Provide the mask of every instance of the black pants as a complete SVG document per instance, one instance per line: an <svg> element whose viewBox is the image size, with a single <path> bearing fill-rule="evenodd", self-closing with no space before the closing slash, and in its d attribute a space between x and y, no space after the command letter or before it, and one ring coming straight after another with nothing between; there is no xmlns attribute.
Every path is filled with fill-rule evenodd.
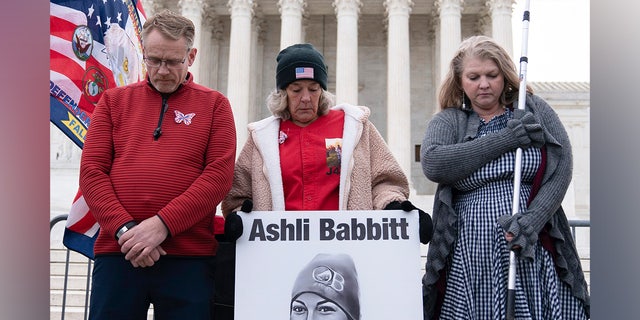
<svg viewBox="0 0 640 320"><path fill-rule="evenodd" d="M228 242L221 238L218 238L219 244L216 256L217 263L215 277L215 289L213 312L213 319L218 320L234 320L235 268L235 242Z"/></svg>
<svg viewBox="0 0 640 320"><path fill-rule="evenodd" d="M212 305L215 289L214 275L216 266L216 257L195 258L161 257L152 267L142 268L135 268L121 255L96 257L93 272L89 319L94 320L146 320L150 304L154 305L154 319L163 320L176 320L191 319L209 320L212 316Z"/></svg>

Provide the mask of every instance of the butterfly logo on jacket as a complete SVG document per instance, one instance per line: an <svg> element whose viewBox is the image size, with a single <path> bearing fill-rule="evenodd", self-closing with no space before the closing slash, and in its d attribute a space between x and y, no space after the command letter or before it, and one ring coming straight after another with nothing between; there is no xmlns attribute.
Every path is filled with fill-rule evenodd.
<svg viewBox="0 0 640 320"><path fill-rule="evenodd" d="M174 110L176 116L175 117L175 122L179 124L180 123L184 122L185 125L190 125L192 120L195 115L195 113L190 113L184 114L181 112L177 110Z"/></svg>

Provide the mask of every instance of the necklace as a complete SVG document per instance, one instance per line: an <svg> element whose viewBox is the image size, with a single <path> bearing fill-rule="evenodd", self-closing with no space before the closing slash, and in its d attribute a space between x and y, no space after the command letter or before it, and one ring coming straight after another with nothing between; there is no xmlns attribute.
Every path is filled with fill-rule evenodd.
<svg viewBox="0 0 640 320"><path fill-rule="evenodd" d="M495 111L491 113L487 114L482 114L478 112L476 112L485 122L489 122L490 121L495 117L504 113L505 112L505 108L506 107L502 106Z"/></svg>

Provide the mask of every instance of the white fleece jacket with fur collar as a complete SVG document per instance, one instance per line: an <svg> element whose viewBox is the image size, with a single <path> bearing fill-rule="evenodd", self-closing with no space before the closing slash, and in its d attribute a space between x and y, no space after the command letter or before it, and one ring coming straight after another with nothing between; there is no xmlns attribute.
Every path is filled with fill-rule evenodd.
<svg viewBox="0 0 640 320"><path fill-rule="evenodd" d="M367 107L342 104L330 108L345 112L343 135L339 200L339 209L344 210L380 210L393 201L404 201L409 197L409 191L407 177L390 151L385 141L372 123L368 119L370 111ZM225 216L231 212L239 210L244 200L249 199L253 201L255 211L285 211L284 196L280 163L278 137L281 119L272 116L248 125L249 136L236 162L232 188L222 203L222 211Z"/></svg>

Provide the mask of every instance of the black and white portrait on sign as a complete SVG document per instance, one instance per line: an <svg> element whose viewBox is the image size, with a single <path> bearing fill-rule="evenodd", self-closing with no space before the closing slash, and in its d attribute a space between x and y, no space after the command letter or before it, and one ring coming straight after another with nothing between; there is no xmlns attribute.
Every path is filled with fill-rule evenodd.
<svg viewBox="0 0 640 320"><path fill-rule="evenodd" d="M378 211L294 211L241 213L244 227L244 232L236 244L236 271L235 320L281 319L302 320L355 320L422 319L421 263L417 211L407 212L399 210Z"/></svg>
<svg viewBox="0 0 640 320"><path fill-rule="evenodd" d="M350 255L342 253L329 254L325 253L319 253L301 270L296 279L291 293L290 320L349 320L360 319L359 287L356 266Z"/></svg>

